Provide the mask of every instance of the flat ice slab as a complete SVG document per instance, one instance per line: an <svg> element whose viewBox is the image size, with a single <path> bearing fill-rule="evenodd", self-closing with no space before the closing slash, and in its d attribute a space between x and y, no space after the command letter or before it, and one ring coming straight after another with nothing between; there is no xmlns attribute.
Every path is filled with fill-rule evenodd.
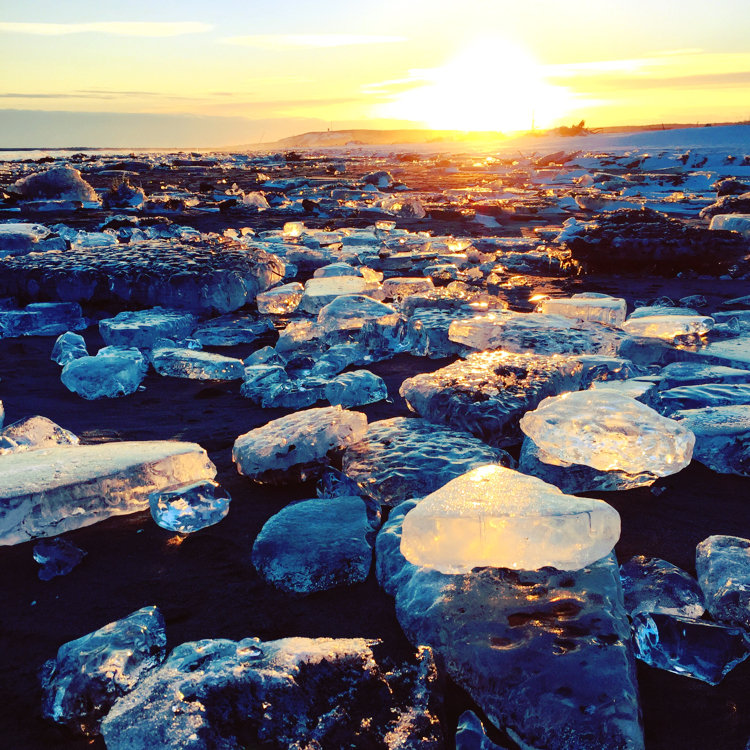
<svg viewBox="0 0 750 750"><path fill-rule="evenodd" d="M149 493L167 486L214 478L216 469L204 450L195 443L172 441L133 441L84 446L60 446L0 456L0 544L7 545L20 543L36 537L51 536L98 522L111 516L128 514L147 509Z"/></svg>

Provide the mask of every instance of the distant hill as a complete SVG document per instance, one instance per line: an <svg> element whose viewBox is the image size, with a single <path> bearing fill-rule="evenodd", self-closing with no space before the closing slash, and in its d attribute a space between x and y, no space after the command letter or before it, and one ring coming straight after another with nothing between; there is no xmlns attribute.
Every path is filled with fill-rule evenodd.
<svg viewBox="0 0 750 750"><path fill-rule="evenodd" d="M272 143L263 144L263 148L282 149L336 147L364 145L371 146L383 146L401 144L418 144L464 142L498 142L507 138L501 132L468 132L449 130L409 129L380 130L376 129L351 129L330 131L310 132L285 138Z"/></svg>

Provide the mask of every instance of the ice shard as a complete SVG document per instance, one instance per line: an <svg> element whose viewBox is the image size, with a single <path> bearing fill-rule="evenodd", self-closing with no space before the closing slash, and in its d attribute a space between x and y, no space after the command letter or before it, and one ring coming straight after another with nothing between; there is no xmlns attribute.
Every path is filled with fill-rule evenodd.
<svg viewBox="0 0 750 750"><path fill-rule="evenodd" d="M132 513L148 508L148 494L161 487L215 477L216 469L198 444L175 441L143 441L111 443L82 446L64 445L8 454L0 457L0 544L14 544L42 536L53 536L68 530L90 525L111 516Z"/></svg>
<svg viewBox="0 0 750 750"><path fill-rule="evenodd" d="M124 349L120 350L102 350L95 356L85 356L69 361L62 370L61 379L66 388L88 400L119 397L131 394L137 390L146 374L147 366L145 359L138 349Z"/></svg>
<svg viewBox="0 0 750 750"><path fill-rule="evenodd" d="M228 514L231 497L217 482L209 480L161 488L149 494L149 501L152 517L160 527L183 534L192 533L220 522Z"/></svg>
<svg viewBox="0 0 750 750"><path fill-rule="evenodd" d="M705 597L706 608L715 619L722 623L739 625L750 631L750 539L725 535L713 535L702 541L696 548L696 570L699 583Z"/></svg>

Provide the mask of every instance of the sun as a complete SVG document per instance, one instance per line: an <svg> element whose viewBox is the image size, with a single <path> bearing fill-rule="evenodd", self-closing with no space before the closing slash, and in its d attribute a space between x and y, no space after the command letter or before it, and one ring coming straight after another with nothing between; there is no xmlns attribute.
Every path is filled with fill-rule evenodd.
<svg viewBox="0 0 750 750"><path fill-rule="evenodd" d="M455 57L436 69L412 71L415 87L396 95L377 110L380 116L419 122L432 129L471 131L525 131L535 128L546 128L559 123L572 108L572 96L567 89L552 85L545 80L542 68L525 49L509 40L494 36L477 37Z"/></svg>

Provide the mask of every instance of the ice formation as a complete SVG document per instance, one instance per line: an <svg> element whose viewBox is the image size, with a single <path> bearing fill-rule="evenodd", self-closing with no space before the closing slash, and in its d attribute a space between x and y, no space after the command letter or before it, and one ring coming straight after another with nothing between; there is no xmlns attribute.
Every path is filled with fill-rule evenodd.
<svg viewBox="0 0 750 750"><path fill-rule="evenodd" d="M323 307L318 313L317 322L327 332L343 330L357 330L362 328L366 321L381 320L386 324L394 324L399 317L397 309L364 295L352 294L338 297Z"/></svg>
<svg viewBox="0 0 750 750"><path fill-rule="evenodd" d="M364 581L368 575L372 560L372 549L368 537L372 531L367 515L364 501L358 496L306 500L289 505L267 521L253 543L252 562L262 577L271 584L287 592L305 594Z"/></svg>
<svg viewBox="0 0 750 750"><path fill-rule="evenodd" d="M50 358L58 364L63 366L72 360L87 356L89 356L86 347L85 341L82 336L71 331L68 331L59 335L53 347Z"/></svg>
<svg viewBox="0 0 750 750"><path fill-rule="evenodd" d="M239 380L243 378L244 366L242 360L212 353L184 348L161 347L154 350L151 357L151 361L154 368L160 375L201 380Z"/></svg>
<svg viewBox="0 0 750 750"><path fill-rule="evenodd" d="M252 478L262 478L267 472L283 472L298 466L326 463L327 453L332 450L339 450L364 438L367 428L367 419L364 414L344 410L336 406L331 406L297 412L270 422L238 437L234 443L233 458L239 472Z"/></svg>
<svg viewBox="0 0 750 750"><path fill-rule="evenodd" d="M562 316L553 314L500 312L465 320L458 320L452 323L449 330L449 339L477 350L496 349L517 353L556 354L577 354L592 353L616 355L621 335L612 329L594 323L578 322Z"/></svg>
<svg viewBox="0 0 750 750"><path fill-rule="evenodd" d="M62 645L58 651L56 658L46 662L42 669L41 678L43 695L42 710L46 717L81 734L91 736L98 734L100 721L116 701L134 688L150 672L160 665L165 656L166 640L164 620L156 606L148 606L87 635Z"/></svg>
<svg viewBox="0 0 750 750"><path fill-rule="evenodd" d="M45 581L50 580L54 577L66 575L81 562L87 553L65 538L42 539L33 546L33 558L41 566L38 572L38 577Z"/></svg>
<svg viewBox="0 0 750 750"><path fill-rule="evenodd" d="M600 472L622 474L622 480L628 487L652 483L655 478L676 473L688 465L691 459L695 438L689 430L672 420L663 417L647 406L628 397L606 391L590 390L565 394L546 399L533 411L523 416L520 421L521 428L534 445L534 460L520 465L533 466L535 472L544 470L545 463L555 467L585 466Z"/></svg>
<svg viewBox="0 0 750 750"><path fill-rule="evenodd" d="M209 480L161 488L149 494L149 501L152 517L160 527L183 534L191 533L218 523L228 514L231 497L217 482Z"/></svg>
<svg viewBox="0 0 750 750"><path fill-rule="evenodd" d="M336 298L345 295L358 295L363 294L372 289L372 285L362 278L354 276L340 276L334 277L311 278L307 281L304 288L304 292L299 304L300 309L309 313L317 313Z"/></svg>
<svg viewBox="0 0 750 750"><path fill-rule="evenodd" d="M620 517L612 507L602 501L565 495L555 486L505 467L490 465L477 468L449 482L422 500L404 518L401 552L412 563L436 569L443 573L469 573L473 568L486 566L533 570L548 566L564 570L578 570L610 554L620 535Z"/></svg>
<svg viewBox="0 0 750 750"><path fill-rule="evenodd" d="M348 447L343 456L343 472L361 487L362 491L384 505L395 505L405 500L426 495L458 476L477 466L499 463L510 465L513 459L503 451L489 446L465 432L430 423L422 419L397 417L371 423L361 441Z"/></svg>
<svg viewBox="0 0 750 750"><path fill-rule="evenodd" d="M37 302L28 305L24 308L19 310L10 310L0 309L0 337L33 336L45 336L61 334L70 330L81 330L87 326L80 305L74 302Z"/></svg>
<svg viewBox="0 0 750 750"><path fill-rule="evenodd" d="M537 312L553 314L582 321L595 322L619 327L624 323L626 315L626 301L621 298L589 293L580 293L568 298L551 298L540 301L537 307Z"/></svg>
<svg viewBox="0 0 750 750"><path fill-rule="evenodd" d="M383 379L367 370L356 370L336 376L326 385L325 396L329 403L347 408L379 402L387 398L388 392L386 384Z"/></svg>
<svg viewBox="0 0 750 750"><path fill-rule="evenodd" d="M145 359L138 349L124 349L120 350L102 350L95 356L85 356L69 361L62 370L61 379L66 388L88 400L119 397L131 394L137 390L146 374L147 366Z"/></svg>
<svg viewBox="0 0 750 750"><path fill-rule="evenodd" d="M750 630L750 539L725 535L713 535L702 541L696 548L696 570L699 583L705 597L706 608L715 619L722 623L738 625Z"/></svg>
<svg viewBox="0 0 750 750"><path fill-rule="evenodd" d="M172 310L156 307L148 310L129 311L118 313L115 317L104 319L99 322L99 331L106 344L124 347L150 348L158 338L181 339L187 337L196 326L197 320L194 315L180 310Z"/></svg>
<svg viewBox="0 0 750 750"><path fill-rule="evenodd" d="M39 415L25 418L4 427L0 433L0 455L8 453L51 447L59 445L76 445L80 442L78 437L45 417Z"/></svg>
<svg viewBox="0 0 750 750"><path fill-rule="evenodd" d="M622 327L629 335L663 339L668 341L685 336L701 336L707 334L714 326L714 321L711 317L696 315L675 315L655 314L646 316L632 317L622 324Z"/></svg>
<svg viewBox="0 0 750 750"><path fill-rule="evenodd" d="M258 311L262 314L282 315L291 313L295 311L299 305L304 293L304 286L298 282L292 282L271 289L261 293L256 296L256 300Z"/></svg>
<svg viewBox="0 0 750 750"><path fill-rule="evenodd" d="M53 536L65 531L89 525L114 515L133 513L148 508L148 494L162 487L215 477L216 469L198 444L173 441L144 441L111 443L83 446L63 445L13 453L0 458L0 544L15 544L39 536Z"/></svg>

